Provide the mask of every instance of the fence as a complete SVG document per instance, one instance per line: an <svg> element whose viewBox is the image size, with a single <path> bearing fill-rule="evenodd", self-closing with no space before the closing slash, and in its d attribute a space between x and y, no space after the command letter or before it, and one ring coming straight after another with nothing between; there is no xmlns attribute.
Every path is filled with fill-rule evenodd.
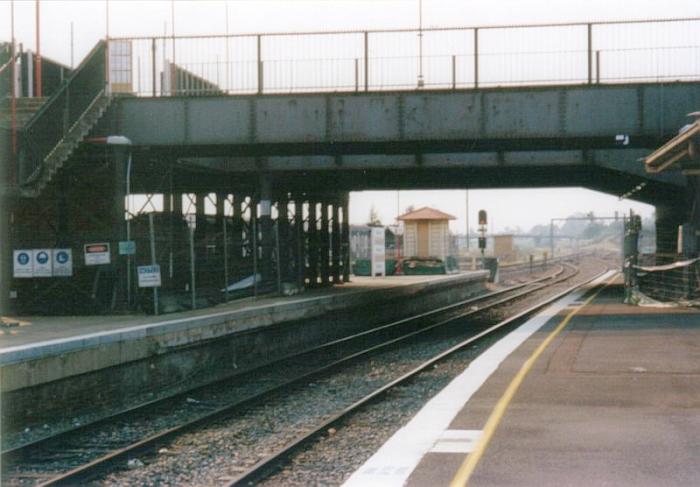
<svg viewBox="0 0 700 487"><path fill-rule="evenodd" d="M700 17L672 20L446 28L335 32L289 33L238 35L120 38L110 40L110 74L113 90L147 96L305 92L475 88L496 86L688 81L700 79Z"/></svg>
<svg viewBox="0 0 700 487"><path fill-rule="evenodd" d="M638 259L637 265L634 266L636 280L633 292L634 300L639 304L657 305L665 303L672 304L700 305L700 259L683 259L679 256L658 254L641 254Z"/></svg>

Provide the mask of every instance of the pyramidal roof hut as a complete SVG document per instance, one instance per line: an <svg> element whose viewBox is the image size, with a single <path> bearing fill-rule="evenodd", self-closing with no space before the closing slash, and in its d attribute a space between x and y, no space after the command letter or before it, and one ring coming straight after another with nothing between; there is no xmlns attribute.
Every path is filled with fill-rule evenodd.
<svg viewBox="0 0 700 487"><path fill-rule="evenodd" d="M404 249L403 253L405 257L436 258L445 261L449 251L449 221L457 218L434 208L424 207L419 209L411 211L399 216L398 219L404 223Z"/></svg>

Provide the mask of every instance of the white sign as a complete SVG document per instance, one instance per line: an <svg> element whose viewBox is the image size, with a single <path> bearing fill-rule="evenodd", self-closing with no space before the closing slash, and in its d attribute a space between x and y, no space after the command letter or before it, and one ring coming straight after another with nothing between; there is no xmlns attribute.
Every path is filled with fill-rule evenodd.
<svg viewBox="0 0 700 487"><path fill-rule="evenodd" d="M97 243L93 244L86 244L84 247L85 266L100 265L110 264L111 260L110 253L110 243Z"/></svg>
<svg viewBox="0 0 700 487"><path fill-rule="evenodd" d="M138 283L139 287L161 287L161 280L160 265L151 265L149 266L137 266L138 278Z"/></svg>
<svg viewBox="0 0 700 487"><path fill-rule="evenodd" d="M386 276L385 255L385 229L382 227L371 227L371 277L380 276Z"/></svg>
<svg viewBox="0 0 700 487"><path fill-rule="evenodd" d="M33 277L52 277L52 249L35 249L33 252Z"/></svg>
<svg viewBox="0 0 700 487"><path fill-rule="evenodd" d="M53 276L72 276L73 272L72 249L53 249Z"/></svg>
<svg viewBox="0 0 700 487"><path fill-rule="evenodd" d="M14 270L13 274L15 278L29 278L33 277L33 250L15 250L13 253L13 266Z"/></svg>

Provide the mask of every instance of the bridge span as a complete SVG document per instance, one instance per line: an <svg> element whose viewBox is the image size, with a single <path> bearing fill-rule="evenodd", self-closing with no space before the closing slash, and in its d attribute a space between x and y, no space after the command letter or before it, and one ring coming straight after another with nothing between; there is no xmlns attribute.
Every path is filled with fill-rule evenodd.
<svg viewBox="0 0 700 487"><path fill-rule="evenodd" d="M677 133L700 103L699 19L680 19L675 21L431 29L418 33L427 47L417 57L394 52L404 39L417 31L358 32L112 39L98 43L69 78L20 129L0 133L6 159L12 161L7 194L13 209L13 248L73 248L79 256L84 243L130 241L132 222L143 235L142 211L162 207L157 227L162 236L156 258L170 262L169 282L176 288L189 286L187 270L175 269L186 219L193 228L197 258L218 260L221 247L219 229L229 227L233 252L225 267L240 269L241 278L258 259L265 279L275 273L300 285L342 283L348 276L348 191L366 189L445 188L498 188L579 186L643 201L657 206L658 252L673 251L675 240L668 237L679 224L698 221L697 176L676 172L646 173L640 159ZM111 308L131 303L125 292L131 264L115 253L113 266L102 274L80 262L77 288L104 289ZM621 26L627 29L673 29L688 32L682 44L635 46L618 42L608 34ZM498 39L509 28L521 42L505 55ZM559 50L545 49L552 41L543 33L570 30ZM141 209L126 204L130 194L148 195ZM284 242L273 258L273 241Z"/></svg>

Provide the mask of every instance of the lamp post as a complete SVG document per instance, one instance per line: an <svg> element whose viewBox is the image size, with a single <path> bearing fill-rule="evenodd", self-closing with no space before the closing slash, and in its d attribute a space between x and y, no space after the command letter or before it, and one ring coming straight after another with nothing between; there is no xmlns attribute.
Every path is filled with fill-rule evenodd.
<svg viewBox="0 0 700 487"><path fill-rule="evenodd" d="M114 162L114 211L113 215L115 232L113 238L117 243L122 240L131 241L131 222L125 213L130 209L125 207L125 203L131 194L131 174L132 164L131 141L128 137L120 135L111 135L106 137L99 137L87 139L88 142L108 145L113 148ZM132 256L127 253L127 266L126 273L118 271L120 289L123 293L122 281L124 273L126 275L127 306L131 306L132 300Z"/></svg>

